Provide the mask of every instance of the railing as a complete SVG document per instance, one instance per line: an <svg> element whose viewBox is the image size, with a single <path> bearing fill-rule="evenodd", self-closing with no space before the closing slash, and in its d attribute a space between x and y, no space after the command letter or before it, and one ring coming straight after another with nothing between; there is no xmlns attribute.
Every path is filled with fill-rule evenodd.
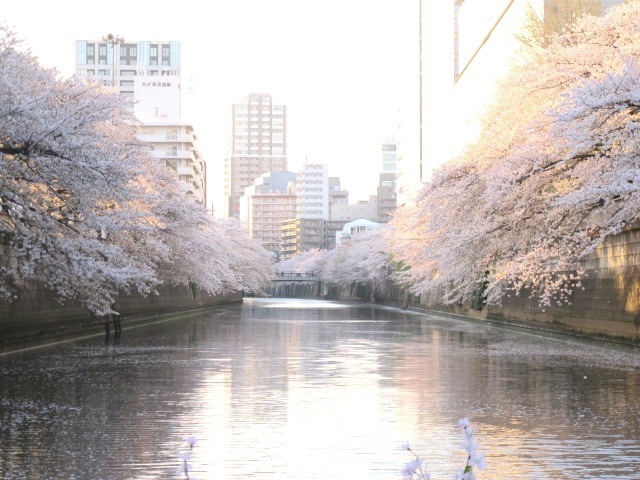
<svg viewBox="0 0 640 480"><path fill-rule="evenodd" d="M275 273L275 275L272 281L314 281L318 282L321 281L320 275L316 272L312 271L302 272L298 272L290 271L288 272L280 271Z"/></svg>

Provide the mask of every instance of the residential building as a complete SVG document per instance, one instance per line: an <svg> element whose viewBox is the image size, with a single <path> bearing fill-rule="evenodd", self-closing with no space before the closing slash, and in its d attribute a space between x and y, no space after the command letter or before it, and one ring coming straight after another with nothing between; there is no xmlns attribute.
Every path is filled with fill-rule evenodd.
<svg viewBox="0 0 640 480"><path fill-rule="evenodd" d="M297 216L300 218L321 218L327 221L331 216L331 212L334 207L348 204L349 191L341 188L339 177L328 177L328 165L307 163L303 165L297 176L296 183L296 187L298 198L298 203Z"/></svg>
<svg viewBox="0 0 640 480"><path fill-rule="evenodd" d="M181 77L181 46L179 41L129 41L114 36L111 41L105 40L78 40L75 47L76 53L75 71L77 75L84 77L90 77L104 85L117 88L121 94L132 99L134 98L135 76L150 76L160 82L160 77Z"/></svg>
<svg viewBox="0 0 640 480"><path fill-rule="evenodd" d="M287 170L287 106L273 104L271 96L267 94L250 94L239 103L231 106L230 115L230 150L225 162L224 172L225 178L224 190L227 216L240 218L240 201L245 189L253 184L256 178L267 172L279 172Z"/></svg>
<svg viewBox="0 0 640 480"><path fill-rule="evenodd" d="M198 151L193 126L182 121L181 102L182 89L181 82L181 47L178 41L128 41L115 37L111 41L99 40L76 40L76 74L109 87L115 87L121 95L129 99L129 107L139 121L138 138L148 143L153 156L163 165L174 170L185 192L194 196L198 202L207 205L206 182L206 163Z"/></svg>
<svg viewBox="0 0 640 480"><path fill-rule="evenodd" d="M283 221L296 217L296 203L295 182L296 174L292 172L267 172L259 177L252 186L245 188L244 194L240 200L240 222L248 232L250 237L259 240L266 249L273 252L279 260L281 255L280 250L281 231Z"/></svg>
<svg viewBox="0 0 640 480"><path fill-rule="evenodd" d="M178 120L168 121L143 122L138 129L138 138L148 143L152 155L162 165L170 168L176 172L181 185L186 193L194 196L197 202L207 206L206 181L206 163L195 146L196 138L193 128L190 124L184 123Z"/></svg>
<svg viewBox="0 0 640 480"><path fill-rule="evenodd" d="M282 260L292 258L298 254L313 249L326 249L326 221L321 218L293 218L282 222L281 246L280 248Z"/></svg>
<svg viewBox="0 0 640 480"><path fill-rule="evenodd" d="M304 164L298 173L296 181L296 186L298 198L297 217L308 219L316 218L325 220L329 218L329 187L328 164Z"/></svg>

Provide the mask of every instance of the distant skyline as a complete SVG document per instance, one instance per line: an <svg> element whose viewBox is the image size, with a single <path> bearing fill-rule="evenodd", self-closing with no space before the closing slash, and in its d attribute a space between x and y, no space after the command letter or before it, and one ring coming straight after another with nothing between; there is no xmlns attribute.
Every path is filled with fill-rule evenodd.
<svg viewBox="0 0 640 480"><path fill-rule="evenodd" d="M182 45L183 119L193 123L198 137L198 146L208 165L209 209L212 203L218 215L222 213L222 170L228 150L228 109L250 93L270 93L275 103L287 105L289 112L289 167L296 172L304 162L328 163L330 175L341 177L343 188L350 190L350 203L366 199L375 192L382 159L381 147L385 139L396 137L399 113L418 99L418 1L376 0L217 0L209 3L136 0L128 3L89 4L76 0L26 1L4 3L0 17L30 48L43 66L56 69L66 78L74 73L74 41L97 39L111 32L130 40L176 40Z"/></svg>

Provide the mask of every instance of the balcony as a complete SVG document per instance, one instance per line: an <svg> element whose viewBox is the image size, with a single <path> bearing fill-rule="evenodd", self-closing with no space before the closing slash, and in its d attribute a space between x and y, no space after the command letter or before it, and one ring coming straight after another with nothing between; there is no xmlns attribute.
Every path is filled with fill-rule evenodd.
<svg viewBox="0 0 640 480"><path fill-rule="evenodd" d="M137 135L137 138L142 141L146 142L159 144L171 142L176 143L187 143L194 144L195 140L194 135L190 134L168 134L162 133L148 134L144 134L139 131Z"/></svg>
<svg viewBox="0 0 640 480"><path fill-rule="evenodd" d="M193 166L180 166L176 167L177 174L181 175L194 176L195 174Z"/></svg>
<svg viewBox="0 0 640 480"><path fill-rule="evenodd" d="M179 158L183 159L187 159L195 161L195 156L192 150L154 150L150 152L153 158L168 158L177 159Z"/></svg>

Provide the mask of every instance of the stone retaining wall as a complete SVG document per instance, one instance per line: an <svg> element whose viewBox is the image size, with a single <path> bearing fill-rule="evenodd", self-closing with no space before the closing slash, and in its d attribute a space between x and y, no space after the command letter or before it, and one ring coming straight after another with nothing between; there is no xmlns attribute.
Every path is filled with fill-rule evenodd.
<svg viewBox="0 0 640 480"><path fill-rule="evenodd" d="M93 330L104 331L104 320L93 317L83 308L73 302L59 303L53 293L43 285L32 284L20 291L18 298L11 302L0 299L0 351L20 345ZM227 303L240 302L242 297L239 293L223 295L210 295L185 286L161 286L158 290L158 295L151 295L144 297L140 295L120 295L118 309L121 314L121 324L126 327L128 322L134 322L150 316L208 308Z"/></svg>
<svg viewBox="0 0 640 480"><path fill-rule="evenodd" d="M640 345L640 229L632 229L606 240L603 245L585 259L581 264L587 273L582 280L582 288L573 292L569 304L557 305L542 309L536 298L532 298L525 292L520 295L504 298L501 306L489 305L479 311L467 305L443 305L438 300L439 294L435 292L420 298L416 305L426 309L446 313L452 313L490 322L495 322L607 340Z"/></svg>

